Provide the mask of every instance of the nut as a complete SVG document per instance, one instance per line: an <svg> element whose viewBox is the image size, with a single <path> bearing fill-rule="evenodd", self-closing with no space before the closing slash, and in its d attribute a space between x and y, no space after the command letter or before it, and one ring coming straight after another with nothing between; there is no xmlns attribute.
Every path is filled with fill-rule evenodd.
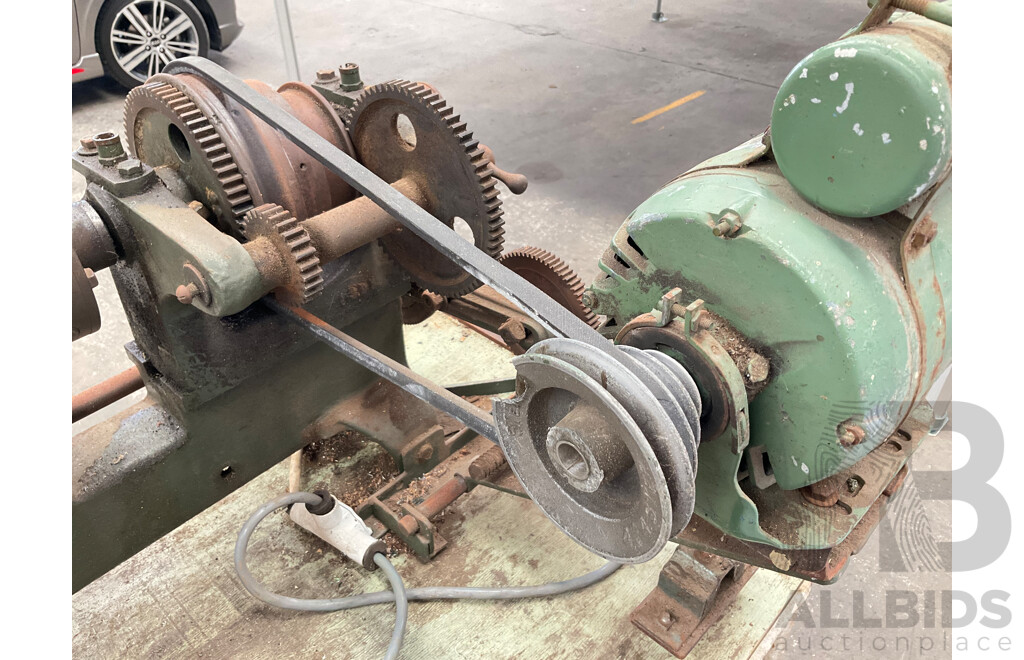
<svg viewBox="0 0 1024 660"><path fill-rule="evenodd" d="M337 75L332 69L322 69L316 71L316 78L317 82L328 82L332 81L336 79Z"/></svg>
<svg viewBox="0 0 1024 660"><path fill-rule="evenodd" d="M849 448L860 444L866 436L866 433L862 427L853 422L853 420L846 420L838 425L836 431L838 440L843 447Z"/></svg>
<svg viewBox="0 0 1024 660"><path fill-rule="evenodd" d="M118 164L118 173L125 178L130 178L140 176L144 170L143 164L138 159L130 158L123 161Z"/></svg>
<svg viewBox="0 0 1024 660"><path fill-rule="evenodd" d="M587 290L583 292L581 297L581 301L584 305L592 310L596 310L599 304L599 300L592 290Z"/></svg>

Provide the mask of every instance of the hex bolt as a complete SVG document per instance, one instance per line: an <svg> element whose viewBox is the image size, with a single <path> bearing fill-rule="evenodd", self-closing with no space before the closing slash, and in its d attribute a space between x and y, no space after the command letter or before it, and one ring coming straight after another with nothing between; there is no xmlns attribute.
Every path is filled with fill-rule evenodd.
<svg viewBox="0 0 1024 660"><path fill-rule="evenodd" d="M846 481L846 485L849 492L852 493L856 492L861 485L860 481L855 477L851 477Z"/></svg>
<svg viewBox="0 0 1024 660"><path fill-rule="evenodd" d="M176 297L179 302L186 305L191 305L194 299L200 292L198 285L193 282L189 282L191 283L179 285L175 292Z"/></svg>
<svg viewBox="0 0 1024 660"><path fill-rule="evenodd" d="M316 71L316 81L321 83L325 83L335 81L337 78L337 74L331 69L321 69Z"/></svg>
<svg viewBox="0 0 1024 660"><path fill-rule="evenodd" d="M725 238L731 237L737 233L743 224L738 214L731 211L726 211L719 219L712 229L714 235Z"/></svg>
<svg viewBox="0 0 1024 660"><path fill-rule="evenodd" d="M103 132L95 135L93 140L98 152L100 165L111 167L129 158L125 152L119 135L112 132Z"/></svg>
<svg viewBox="0 0 1024 660"><path fill-rule="evenodd" d="M363 88L363 83L360 76L358 64L352 63L347 63L338 68L341 75L341 89L345 91L355 91Z"/></svg>
<svg viewBox="0 0 1024 660"><path fill-rule="evenodd" d="M96 144L94 140L91 136L81 138L80 143L81 145L77 152L83 156L95 156L98 152Z"/></svg>
<svg viewBox="0 0 1024 660"><path fill-rule="evenodd" d="M590 290L585 290L581 297L581 301L584 305L592 310L596 310L599 305L599 301L595 293Z"/></svg>
<svg viewBox="0 0 1024 660"><path fill-rule="evenodd" d="M850 420L840 423L837 427L837 437L841 445L848 448L858 445L865 439L866 433L864 429Z"/></svg>
<svg viewBox="0 0 1024 660"><path fill-rule="evenodd" d="M525 327L520 321L509 318L498 327L498 333L507 344L517 344L525 339L527 335Z"/></svg>
<svg viewBox="0 0 1024 660"><path fill-rule="evenodd" d="M421 464L425 463L433 457L434 453L434 448L429 444L424 444L416 451L416 460Z"/></svg>
<svg viewBox="0 0 1024 660"><path fill-rule="evenodd" d="M134 158L130 158L123 161L118 164L118 173L124 178L133 178L142 175L144 168L142 162Z"/></svg>

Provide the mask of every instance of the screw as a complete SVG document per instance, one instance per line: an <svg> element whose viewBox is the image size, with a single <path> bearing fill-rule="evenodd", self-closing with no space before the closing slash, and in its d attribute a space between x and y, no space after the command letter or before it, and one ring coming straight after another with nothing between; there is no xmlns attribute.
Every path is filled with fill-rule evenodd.
<svg viewBox="0 0 1024 660"><path fill-rule="evenodd" d="M329 82L333 81L338 77L332 69L321 69L316 71L316 78L317 82Z"/></svg>
<svg viewBox="0 0 1024 660"><path fill-rule="evenodd" d="M675 619L674 615L670 611L665 611L660 618L660 622L665 628L669 628L674 623Z"/></svg>
<svg viewBox="0 0 1024 660"><path fill-rule="evenodd" d="M200 288L193 282L192 282L178 286L175 293L177 299L181 304L191 305L195 296L197 296L200 292Z"/></svg>
<svg viewBox="0 0 1024 660"><path fill-rule="evenodd" d="M363 85L360 75L358 65L354 63L347 63L338 68L341 75L341 88L345 91L353 91L362 89Z"/></svg>
<svg viewBox="0 0 1024 660"><path fill-rule="evenodd" d="M592 290L587 290L582 294L581 301L584 305L592 310L598 309L599 301Z"/></svg>
<svg viewBox="0 0 1024 660"><path fill-rule="evenodd" d="M861 485L859 480L855 477L850 477L846 483L849 492L854 493Z"/></svg>
<svg viewBox="0 0 1024 660"><path fill-rule="evenodd" d="M144 171L143 164L138 159L128 159L121 162L118 166L118 171L121 176L125 178L133 178L141 175Z"/></svg>

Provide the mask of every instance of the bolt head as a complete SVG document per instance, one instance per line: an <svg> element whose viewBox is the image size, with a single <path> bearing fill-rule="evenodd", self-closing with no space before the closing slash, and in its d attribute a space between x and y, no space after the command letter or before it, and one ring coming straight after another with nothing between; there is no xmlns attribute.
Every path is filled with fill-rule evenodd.
<svg viewBox="0 0 1024 660"><path fill-rule="evenodd" d="M175 292L176 297L179 302L186 305L191 305L195 295L198 291L198 287L193 283L188 284L183 284L178 286Z"/></svg>
<svg viewBox="0 0 1024 660"><path fill-rule="evenodd" d="M751 383L759 383L764 381L768 376L770 368L768 360L760 355L753 355L746 366L746 374Z"/></svg>
<svg viewBox="0 0 1024 660"><path fill-rule="evenodd" d="M328 82L334 80L336 76L335 72L331 69L322 69L317 71L316 72L316 78L318 82Z"/></svg>
<svg viewBox="0 0 1024 660"><path fill-rule="evenodd" d="M139 176L143 173L144 169L143 164L137 159L129 158L118 164L118 173L123 177L127 178Z"/></svg>
<svg viewBox="0 0 1024 660"><path fill-rule="evenodd" d="M425 444L419 448L416 454L417 461L420 463L424 463L432 458L434 454L434 449L430 444Z"/></svg>
<svg viewBox="0 0 1024 660"><path fill-rule="evenodd" d="M599 302L596 296L593 291L587 290L582 294L581 301L584 305L593 310L597 309Z"/></svg>

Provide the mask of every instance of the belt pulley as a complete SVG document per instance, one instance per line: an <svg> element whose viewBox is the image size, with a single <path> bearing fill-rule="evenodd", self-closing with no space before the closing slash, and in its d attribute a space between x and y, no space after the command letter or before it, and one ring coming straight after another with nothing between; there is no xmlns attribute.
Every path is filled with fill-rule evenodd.
<svg viewBox="0 0 1024 660"><path fill-rule="evenodd" d="M202 58L188 57L169 64L165 73L201 76L385 211L432 249L476 279L491 286L547 328L556 338L539 343L514 361L517 371L517 394L512 400L496 402L494 420L436 385L301 310L274 302L269 305L371 370L500 443L518 477L541 509L575 540L600 555L623 562L648 561L687 523L693 511L693 488L699 430L700 399L691 378L682 366L660 353L617 347L583 320L454 231L311 128L220 67Z"/></svg>

